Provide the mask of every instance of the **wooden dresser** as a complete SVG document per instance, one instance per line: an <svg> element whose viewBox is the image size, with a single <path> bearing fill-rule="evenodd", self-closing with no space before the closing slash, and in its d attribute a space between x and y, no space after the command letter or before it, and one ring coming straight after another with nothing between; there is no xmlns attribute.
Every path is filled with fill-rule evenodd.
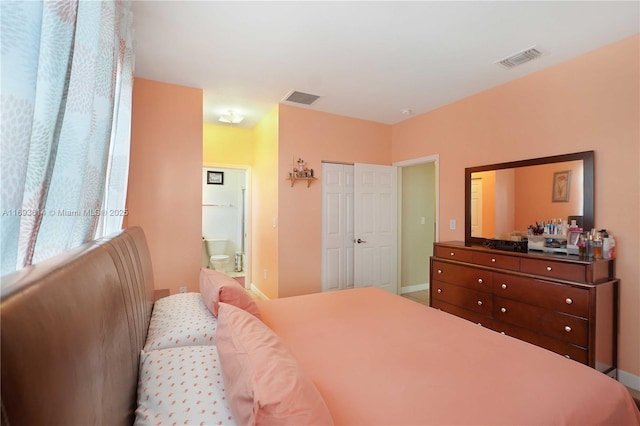
<svg viewBox="0 0 640 426"><path fill-rule="evenodd" d="M545 348L614 376L616 372L617 352L618 280L613 277L614 260L581 260L576 256L507 252L475 246L465 246L463 242L434 243L434 255L431 259L430 301L431 306L497 331Z"/></svg>

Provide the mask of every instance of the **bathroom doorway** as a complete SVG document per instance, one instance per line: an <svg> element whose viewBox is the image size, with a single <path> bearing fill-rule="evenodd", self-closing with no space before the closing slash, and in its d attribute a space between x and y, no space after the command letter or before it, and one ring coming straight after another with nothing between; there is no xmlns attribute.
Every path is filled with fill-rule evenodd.
<svg viewBox="0 0 640 426"><path fill-rule="evenodd" d="M202 266L213 269L217 269L234 278L245 287L251 282L249 275L250 253L250 206L249 202L251 198L249 193L250 171L247 167L236 167L227 165L220 167L204 163L202 175Z"/></svg>

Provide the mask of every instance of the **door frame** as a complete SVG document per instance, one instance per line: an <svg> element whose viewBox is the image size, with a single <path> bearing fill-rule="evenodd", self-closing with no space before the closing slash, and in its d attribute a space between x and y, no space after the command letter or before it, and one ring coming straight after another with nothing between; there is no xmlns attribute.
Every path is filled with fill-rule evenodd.
<svg viewBox="0 0 640 426"><path fill-rule="evenodd" d="M395 162L391 165L398 166L398 243L398 253L397 257L398 265L401 265L402 259L402 232L400 232L402 228L402 168L405 167L428 163L434 163L435 169L435 223L434 242L439 242L439 195L440 191L439 166L439 154L432 155L406 160ZM398 266L397 274L398 290L399 294L402 294L401 279L401 268ZM431 277L428 278L431 282Z"/></svg>
<svg viewBox="0 0 640 426"><path fill-rule="evenodd" d="M246 235L245 242L245 251L243 261L243 267L245 274L245 288L249 289L252 282L251 277L252 242L252 175L251 166L244 165L205 162L202 165L203 168L221 168L243 170L246 172L246 191L245 196L247 204L245 207L245 219L246 223L245 230ZM201 216L201 229L203 219Z"/></svg>

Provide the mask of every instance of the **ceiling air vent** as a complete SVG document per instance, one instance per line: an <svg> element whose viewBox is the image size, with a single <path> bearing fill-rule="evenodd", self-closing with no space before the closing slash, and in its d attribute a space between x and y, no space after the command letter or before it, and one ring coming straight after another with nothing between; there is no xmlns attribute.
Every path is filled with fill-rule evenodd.
<svg viewBox="0 0 640 426"><path fill-rule="evenodd" d="M282 100L285 101L290 102L307 105L310 105L320 98L320 96L316 95L293 90Z"/></svg>
<svg viewBox="0 0 640 426"><path fill-rule="evenodd" d="M510 69L525 63L542 56L543 52L535 48L535 46L520 52L512 55L508 57L497 62L495 62L505 68Z"/></svg>

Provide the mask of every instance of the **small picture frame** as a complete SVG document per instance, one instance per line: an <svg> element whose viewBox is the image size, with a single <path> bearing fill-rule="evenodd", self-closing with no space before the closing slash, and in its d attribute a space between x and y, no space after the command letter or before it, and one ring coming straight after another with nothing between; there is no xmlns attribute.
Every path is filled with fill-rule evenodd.
<svg viewBox="0 0 640 426"><path fill-rule="evenodd" d="M571 171L562 171L560 172L555 172L553 178L552 198L552 202L568 202L569 200L570 185Z"/></svg>
<svg viewBox="0 0 640 426"><path fill-rule="evenodd" d="M224 172L220 171L207 171L207 184L223 185L224 183Z"/></svg>
<svg viewBox="0 0 640 426"><path fill-rule="evenodd" d="M569 231L568 237L567 244L573 246L577 246L578 241L581 233L580 231L571 231L570 233Z"/></svg>

